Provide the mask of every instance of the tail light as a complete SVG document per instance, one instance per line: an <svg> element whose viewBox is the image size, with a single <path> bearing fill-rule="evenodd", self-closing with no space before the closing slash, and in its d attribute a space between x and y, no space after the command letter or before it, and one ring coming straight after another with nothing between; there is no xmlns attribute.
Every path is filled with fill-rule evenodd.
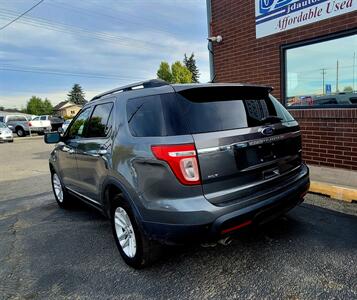
<svg viewBox="0 0 357 300"><path fill-rule="evenodd" d="M157 159L162 160L168 163L171 169L177 178L182 184L187 185L196 185L201 183L200 179L198 163L196 151L194 144L183 144L179 145L156 145L151 147L152 151L154 155Z"/></svg>
<svg viewBox="0 0 357 300"><path fill-rule="evenodd" d="M31 128L32 124L31 122L30 122L28 122L28 126L30 126Z"/></svg>

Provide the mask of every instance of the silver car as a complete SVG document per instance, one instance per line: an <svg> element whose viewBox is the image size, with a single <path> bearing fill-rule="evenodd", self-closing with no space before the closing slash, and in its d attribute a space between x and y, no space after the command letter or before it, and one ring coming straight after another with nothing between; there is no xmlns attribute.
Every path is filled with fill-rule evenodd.
<svg viewBox="0 0 357 300"><path fill-rule="evenodd" d="M0 123L0 142L8 141L9 142L13 142L13 134L12 130L7 127L5 123L1 122Z"/></svg>

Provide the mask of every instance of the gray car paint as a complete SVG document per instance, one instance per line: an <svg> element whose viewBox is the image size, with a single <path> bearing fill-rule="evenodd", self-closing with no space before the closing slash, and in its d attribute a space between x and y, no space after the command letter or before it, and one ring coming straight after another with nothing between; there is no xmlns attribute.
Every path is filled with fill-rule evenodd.
<svg viewBox="0 0 357 300"><path fill-rule="evenodd" d="M65 186L91 204L107 213L109 204L105 196L105 189L107 184L114 183L120 188L131 203L137 215L142 221L171 224L199 225L212 223L218 218L226 214L232 213L249 206L253 207L256 202L238 202L225 206L219 206L208 201L202 185L192 186L181 185L171 170L165 162L156 159L151 150L151 146L157 144L176 144L195 143L198 150L209 147L219 146L237 142L241 140L240 133L248 134L258 129L252 128L206 134L157 137L135 137L131 135L127 124L126 103L131 98L168 93L188 87L184 85L174 86L169 85L155 88L140 89L108 96L88 103L83 109L88 107L92 109L95 105L109 101L114 103L113 113L115 117L112 133L106 139L79 139L75 141L63 139L56 147L50 159L50 164L59 172ZM290 179L294 182L308 176L308 169L302 164L300 172ZM98 151L102 145L106 145L107 154L98 156ZM74 155L62 152L64 147L69 147L75 151ZM213 164L220 163L213 160Z"/></svg>

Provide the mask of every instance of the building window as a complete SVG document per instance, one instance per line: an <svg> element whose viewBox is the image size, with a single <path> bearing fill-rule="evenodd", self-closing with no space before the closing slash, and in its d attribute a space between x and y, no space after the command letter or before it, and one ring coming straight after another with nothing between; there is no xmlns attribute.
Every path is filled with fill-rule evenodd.
<svg viewBox="0 0 357 300"><path fill-rule="evenodd" d="M298 107L320 107L357 106L357 80L356 76L357 70L356 64L357 60L357 34L351 35L313 43L283 48L283 56L285 60L285 71L284 78L285 86L284 93L286 106L291 108Z"/></svg>

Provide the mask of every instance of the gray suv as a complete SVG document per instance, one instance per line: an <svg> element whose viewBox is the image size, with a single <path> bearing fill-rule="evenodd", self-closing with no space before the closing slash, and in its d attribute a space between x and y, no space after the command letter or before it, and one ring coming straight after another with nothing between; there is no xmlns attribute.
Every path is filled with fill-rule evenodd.
<svg viewBox="0 0 357 300"><path fill-rule="evenodd" d="M270 93L272 88L263 86L232 84L184 84L172 85L159 80L151 80L112 90L94 97L77 115L63 136L58 133L46 133L45 138L46 143L58 143L50 156L49 164L56 201L61 208L69 208L74 196L96 208L111 219L114 237L120 253L126 263L136 268L144 267L158 257L162 245L215 241L226 238L244 227L267 222L301 203L309 187L309 172L302 160L301 137L298 124L288 112Z"/></svg>

